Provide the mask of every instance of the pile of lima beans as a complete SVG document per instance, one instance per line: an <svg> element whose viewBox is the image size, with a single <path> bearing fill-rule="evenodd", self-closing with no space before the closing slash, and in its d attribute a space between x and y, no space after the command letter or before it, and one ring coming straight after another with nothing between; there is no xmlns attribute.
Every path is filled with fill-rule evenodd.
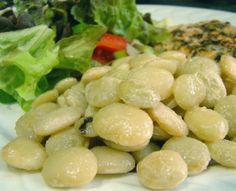
<svg viewBox="0 0 236 191"><path fill-rule="evenodd" d="M150 189L169 189L177 187L189 176L197 175L202 172L208 167L211 160L223 166L231 168L236 168L236 59L228 55L223 55L218 63L210 59L202 57L195 57L187 59L183 53L176 51L167 51L159 55L143 54L123 58L116 60L109 66L100 66L89 69L78 82L75 78L67 78L57 83L55 88L41 95L33 102L31 110L18 119L15 128L17 137L1 149L3 158L7 164L16 168L29 171L40 170L43 178L50 187L77 187L90 183L97 174L124 174L134 170L137 174L137 178L141 184Z"/></svg>

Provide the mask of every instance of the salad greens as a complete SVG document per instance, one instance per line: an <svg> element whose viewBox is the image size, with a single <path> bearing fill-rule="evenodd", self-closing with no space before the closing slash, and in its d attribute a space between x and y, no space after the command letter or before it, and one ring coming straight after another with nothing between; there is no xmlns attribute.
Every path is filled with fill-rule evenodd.
<svg viewBox="0 0 236 191"><path fill-rule="evenodd" d="M58 67L63 68L71 69L79 71L83 73L84 72L89 68L91 67L91 63L90 63L93 52L96 46L96 44L104 33L106 32L106 28L102 26L98 25L91 25L85 29L80 33L63 39L58 42L58 44L60 47L60 52L59 56L60 60L60 63Z"/></svg>
<svg viewBox="0 0 236 191"><path fill-rule="evenodd" d="M137 39L146 44L151 44L153 45L159 42L162 42L170 37L169 32L165 29L157 28L153 25L145 21L142 16L138 11L134 0L125 1L123 0L91 0L91 9L94 17L94 21L100 25L103 25L107 27L109 32L123 36L130 40Z"/></svg>
<svg viewBox="0 0 236 191"><path fill-rule="evenodd" d="M68 76L80 77L82 73L92 66L94 62L91 59L97 44L103 34L107 32L120 35L126 38L130 41L136 39L142 47L149 51L149 46L166 40L170 38L170 34L166 29L156 26L148 15L144 16L138 11L134 0L125 1L123 0L11 0L5 1L0 2L0 102L5 103L10 103L16 101L21 105L24 110L28 110L35 97L54 86L57 81Z"/></svg>
<svg viewBox="0 0 236 191"><path fill-rule="evenodd" d="M137 39L143 43L152 45L158 42L162 42L170 37L170 33L166 29L153 25L150 16L142 15L137 9L135 0L125 1L127 0L14 0L14 5L16 16L21 18L20 22L24 24L24 26L31 26L33 21L35 25L45 24L56 31L57 36L57 40L72 35L73 27L79 24L83 26L91 24L92 25L101 25L106 27L109 33L118 34L127 38L130 40Z"/></svg>
<svg viewBox="0 0 236 191"><path fill-rule="evenodd" d="M58 56L58 52L59 48L54 41L55 33L45 25L40 25L35 27L18 31L10 32L0 33L0 89L2 90L0 93L2 97L6 99L3 95L2 91L13 97L20 103L23 108L27 109L30 103L35 97L35 95L38 83L43 76L50 72L50 70L54 67L59 63Z"/></svg>

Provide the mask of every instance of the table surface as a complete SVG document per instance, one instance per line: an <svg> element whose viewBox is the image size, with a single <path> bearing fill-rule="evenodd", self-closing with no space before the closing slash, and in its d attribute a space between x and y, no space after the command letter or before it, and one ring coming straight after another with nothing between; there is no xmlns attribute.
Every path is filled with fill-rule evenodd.
<svg viewBox="0 0 236 191"><path fill-rule="evenodd" d="M197 7L213 9L229 11L234 12L236 12L236 0L137 0L135 1L139 4L150 4L167 5L171 5L186 6Z"/></svg>

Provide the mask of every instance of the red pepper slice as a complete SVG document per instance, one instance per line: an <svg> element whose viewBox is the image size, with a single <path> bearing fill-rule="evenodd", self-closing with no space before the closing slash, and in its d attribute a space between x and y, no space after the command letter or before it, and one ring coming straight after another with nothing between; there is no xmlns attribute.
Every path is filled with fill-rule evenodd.
<svg viewBox="0 0 236 191"><path fill-rule="evenodd" d="M97 44L93 54L93 60L95 60L103 64L104 64L114 59L114 52L126 49L127 41L128 40L118 35L116 35L107 33L103 35L101 39Z"/></svg>
<svg viewBox="0 0 236 191"><path fill-rule="evenodd" d="M99 48L97 47L112 51L113 52L125 49L126 48L127 40L124 38L118 35L116 35L107 33L105 34L104 34L99 42L97 43L96 47Z"/></svg>

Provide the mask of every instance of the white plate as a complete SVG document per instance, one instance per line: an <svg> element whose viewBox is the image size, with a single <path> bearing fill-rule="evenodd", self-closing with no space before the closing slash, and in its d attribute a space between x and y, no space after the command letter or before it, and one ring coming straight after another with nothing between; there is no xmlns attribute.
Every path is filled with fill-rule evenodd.
<svg viewBox="0 0 236 191"><path fill-rule="evenodd" d="M139 7L141 11L141 12L145 13L146 12L150 12L153 18L160 20L166 18L170 19L172 24L180 24L191 23L204 20L211 20L216 19L224 21L228 21L235 26L236 26L236 13L223 11L214 10L198 8L193 8L177 6L170 6L144 5L140 5Z"/></svg>
<svg viewBox="0 0 236 191"><path fill-rule="evenodd" d="M181 7L169 6L159 6L153 5L147 6L141 5L139 7L142 12L150 12L154 18L158 19L168 18L175 24L186 23L190 23L202 20L219 19L225 21L229 21L236 26L236 14L228 12L203 9ZM211 167L199 175L190 177L189 176L185 182L175 189L175 191L223 191L221 190L230 191L235 191L236 187L236 169L228 169L218 166ZM57 190L48 187L42 179L40 173L30 173L16 170L7 166L0 157L0 191L44 191ZM126 175L104 176L99 176L90 184L81 188L80 188L70 190L85 191L145 191L146 189L140 185L135 174L130 174ZM16 120L24 112L16 105L7 106L0 104L0 149L8 142L15 137L14 125Z"/></svg>

